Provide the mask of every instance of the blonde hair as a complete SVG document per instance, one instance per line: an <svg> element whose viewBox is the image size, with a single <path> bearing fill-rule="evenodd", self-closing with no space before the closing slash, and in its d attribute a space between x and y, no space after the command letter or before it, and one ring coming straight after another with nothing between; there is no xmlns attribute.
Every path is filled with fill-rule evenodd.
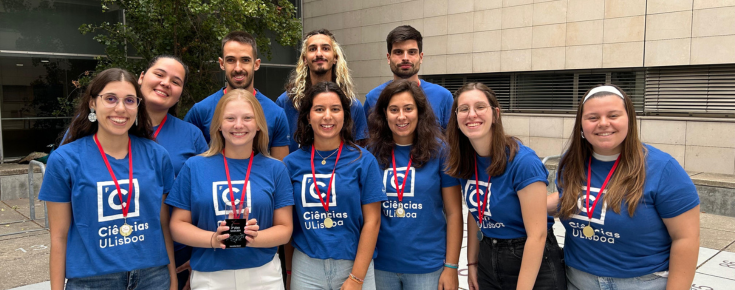
<svg viewBox="0 0 735 290"><path fill-rule="evenodd" d="M311 83L308 64L305 60L308 47L307 42L311 36L318 35L326 35L330 37L332 48L335 54L336 63L332 69L332 81L338 85L350 100L350 106L357 100L355 89L347 63L345 55L341 47L336 41L333 34L325 29L319 29L308 33L302 42L301 53L296 67L291 73L286 89L288 95L293 104L294 108L298 110L306 91L311 87Z"/></svg>
<svg viewBox="0 0 735 290"><path fill-rule="evenodd" d="M213 156L222 152L225 145L225 140L220 130L223 122L223 116L226 105L232 101L239 100L245 101L251 105L253 109L256 124L259 130L256 134L253 141L253 150L258 153L270 158L268 147L269 139L267 123L261 105L254 95L246 90L242 89L236 89L230 91L221 98L218 103L215 110L210 127L210 133L211 139L209 149L200 155L207 157Z"/></svg>

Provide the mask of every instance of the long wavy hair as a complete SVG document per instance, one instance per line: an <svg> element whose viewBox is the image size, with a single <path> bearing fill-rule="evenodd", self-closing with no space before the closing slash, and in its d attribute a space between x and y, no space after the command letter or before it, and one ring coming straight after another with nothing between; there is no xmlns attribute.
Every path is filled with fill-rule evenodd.
<svg viewBox="0 0 735 290"><path fill-rule="evenodd" d="M76 111L69 127L67 136L61 143L61 145L69 143L89 135L95 134L98 130L98 126L99 122L90 122L87 116L91 113L90 106L90 102L99 95L102 91L109 83L118 81L130 83L135 89L137 98L142 98L142 94L136 78L129 72L123 69L117 68L111 68L103 71L98 74L91 80L82 96ZM152 139L152 129L144 101L141 101L138 107L137 116L138 124L129 127L128 134L147 139Z"/></svg>
<svg viewBox="0 0 735 290"><path fill-rule="evenodd" d="M261 105L254 95L246 90L242 89L235 89L230 91L221 98L216 106L210 127L210 133L211 139L209 149L200 155L207 157L213 156L221 153L225 146L225 140L220 129L222 125L224 116L224 111L228 103L237 100L248 102L252 107L256 124L259 130L254 137L252 149L256 154L258 153L270 158L268 145L269 139L267 123Z"/></svg>
<svg viewBox="0 0 735 290"><path fill-rule="evenodd" d="M491 151L490 155L491 163L486 170L488 176L496 176L504 173L508 162L513 160L519 148L518 142L520 142L517 138L505 134L500 111L500 105L493 90L481 83L467 83L455 92L454 101L452 107L452 113L447 128L447 138L450 148L450 152L446 168L447 174L456 178L460 178L469 179L474 173L474 166L476 152L469 139L459 129L457 117L458 98L465 92L477 90L483 93L487 98L493 114L493 123L491 127L492 140L490 145Z"/></svg>
<svg viewBox="0 0 735 290"><path fill-rule="evenodd" d="M317 35L326 35L330 37L332 49L334 51L336 62L332 69L332 82L338 85L343 92L348 97L350 105L357 100L356 91L346 59L344 52L332 33L326 29L319 29L310 32L303 38L301 49L301 53L295 69L291 72L285 89L290 100L293 104L294 108L298 110L307 90L312 86L309 71L309 67L306 59L307 49L307 43L310 37Z"/></svg>
<svg viewBox="0 0 735 290"><path fill-rule="evenodd" d="M339 97L343 113L343 125L339 134L343 142L347 145L354 148L360 152L358 159L362 156L358 146L355 143L352 134L353 121L351 115L351 111L349 105L350 100L341 89L338 85L332 82L320 82L310 88L302 99L300 104L302 109L299 110L297 128L293 139L300 145L300 149L305 150L314 144L314 131L309 122L309 118L314 98L318 95L324 93L333 92Z"/></svg>
<svg viewBox="0 0 735 290"><path fill-rule="evenodd" d="M406 92L411 94L415 103L418 114L418 121L415 129L413 133L413 146L411 150L412 163L418 168L433 158L437 158L441 152L441 144L443 137L441 133L431 106L429 104L423 91L417 84L411 81L402 79L389 83L381 93L369 118L370 136L368 147L375 157L383 169L388 168L391 163L392 150L396 144L393 138L393 133L390 128L387 121L387 110L390 102L395 95Z"/></svg>
<svg viewBox="0 0 735 290"><path fill-rule="evenodd" d="M165 58L172 59L176 61L181 64L184 69L185 73L182 85L182 91L179 100L184 96L185 92L185 85L188 78L189 72L189 68L179 57L172 55L162 54L164 55L158 55L151 59L146 68L142 73L143 74L147 73L149 69L155 65L160 59ZM173 106L168 109L168 113L178 118L178 106L180 102L176 102Z"/></svg>
<svg viewBox="0 0 735 290"><path fill-rule="evenodd" d="M620 213L620 208L623 203L627 203L629 215L632 216L643 195L643 189L646 176L645 165L646 151L638 137L636 114L633 102L623 90L616 86L612 85L622 93L625 110L628 117L628 133L622 144L620 161L616 170L608 185L603 200L616 213ZM579 196L583 193L583 189L586 185L587 175L586 166L593 151L592 145L585 139L581 138L582 126L582 117L584 113L584 104L580 104L578 108L575 119L575 123L570 138L571 142L569 148L561 159L558 168L559 175L558 182L564 193L560 201L560 207L557 216L567 218L581 211L577 205ZM612 95L618 97L610 92L599 92L589 97L590 99ZM590 90L585 95L589 94Z"/></svg>

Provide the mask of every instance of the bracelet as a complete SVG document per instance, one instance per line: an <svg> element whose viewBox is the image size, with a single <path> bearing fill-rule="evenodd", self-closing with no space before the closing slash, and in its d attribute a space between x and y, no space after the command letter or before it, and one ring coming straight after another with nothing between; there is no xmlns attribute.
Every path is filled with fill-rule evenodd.
<svg viewBox="0 0 735 290"><path fill-rule="evenodd" d="M350 273L348 277L354 281L359 284L363 284L364 280L364 279L357 278L354 274Z"/></svg>
<svg viewBox="0 0 735 290"><path fill-rule="evenodd" d="M286 270L286 274L289 275L291 275L292 271L290 270Z"/></svg>
<svg viewBox="0 0 735 290"><path fill-rule="evenodd" d="M458 264L445 263L444 266L445 267L453 269L458 269L459 264L458 266Z"/></svg>
<svg viewBox="0 0 735 290"><path fill-rule="evenodd" d="M479 264L476 262L471 262L473 263L468 263L467 266L471 266Z"/></svg>
<svg viewBox="0 0 735 290"><path fill-rule="evenodd" d="M212 245L212 240L215 238L216 232L217 231L213 232L212 237L210 239L210 246L213 248L211 249L216 249L216 247Z"/></svg>

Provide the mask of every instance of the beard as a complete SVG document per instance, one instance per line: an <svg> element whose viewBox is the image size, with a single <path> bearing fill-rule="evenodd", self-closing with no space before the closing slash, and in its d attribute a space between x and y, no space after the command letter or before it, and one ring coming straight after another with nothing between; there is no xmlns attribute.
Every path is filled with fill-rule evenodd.
<svg viewBox="0 0 735 290"><path fill-rule="evenodd" d="M412 77L418 73L420 68L420 64L410 64L412 65L410 68L406 69L401 69L400 66L402 63L397 64L391 63L390 66L392 73L397 76L401 78L406 79Z"/></svg>
<svg viewBox="0 0 735 290"><path fill-rule="evenodd" d="M234 89L245 89L249 87L253 82L253 76L249 76L246 72L241 74L233 75L226 75L226 79L230 87ZM243 82L239 84L238 84L232 80L233 77L238 75L242 75L246 77L245 78Z"/></svg>

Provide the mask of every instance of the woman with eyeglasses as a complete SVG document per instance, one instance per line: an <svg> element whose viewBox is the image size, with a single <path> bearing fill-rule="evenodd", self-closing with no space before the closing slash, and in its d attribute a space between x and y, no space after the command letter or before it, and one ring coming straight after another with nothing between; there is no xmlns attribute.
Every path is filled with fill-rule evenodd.
<svg viewBox="0 0 735 290"><path fill-rule="evenodd" d="M444 167L447 152L440 128L436 124L436 119L423 91L416 83L408 80L400 80L389 83L382 91L369 118L371 135L368 147L376 157L383 172L383 183L387 190L388 201L383 202L380 233L378 237L377 250L379 254L375 261L376 283L378 289L412 290L435 289L458 289L458 264L463 235L461 194L458 180L445 174Z"/></svg>
<svg viewBox="0 0 735 290"><path fill-rule="evenodd" d="M168 55L160 55L155 57L150 61L146 70L141 73L138 79L144 101L153 127L153 139L166 149L171 159L175 176L177 176L185 161L191 157L204 152L209 148L201 131L195 126L176 117L178 106L188 74L188 68L179 57ZM179 289L183 289L187 285L190 269L188 262L191 256L192 248L179 243L174 242L176 264Z"/></svg>
<svg viewBox="0 0 735 290"><path fill-rule="evenodd" d="M169 210L163 202L173 183L174 173L169 156L165 149L152 140L149 116L135 77L125 70L114 68L101 72L93 78L83 95L64 144L50 156L38 199L47 201L51 236L50 267L51 286L53 290L68 289L177 289L172 240L169 231Z"/></svg>
<svg viewBox="0 0 735 290"><path fill-rule="evenodd" d="M554 219L546 213L546 190L548 172L534 151L520 143L518 139L504 133L499 104L493 91L481 83L468 83L456 91L453 106L455 114L451 116L447 131L450 148L447 173L460 179L465 202L468 207L467 227L468 239L467 243L468 281L470 289L566 289L566 282L560 249L553 234L552 227Z"/></svg>

